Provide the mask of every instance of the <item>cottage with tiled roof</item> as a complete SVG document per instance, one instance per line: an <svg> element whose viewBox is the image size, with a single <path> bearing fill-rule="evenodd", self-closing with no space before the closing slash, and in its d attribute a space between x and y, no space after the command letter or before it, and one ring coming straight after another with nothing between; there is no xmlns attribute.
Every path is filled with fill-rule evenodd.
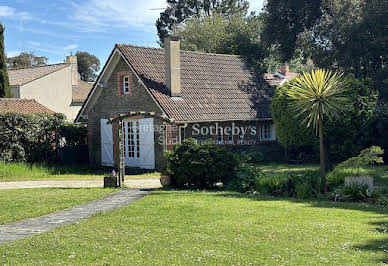
<svg viewBox="0 0 388 266"><path fill-rule="evenodd" d="M239 56L180 51L180 40L176 37L169 37L165 43L165 49L151 48L120 44L115 46L109 58L76 118L76 122L88 122L88 144L91 163L112 166L117 164L118 134L119 125L116 118L123 117L122 130L124 137L124 161L126 166L153 169L160 169L164 164L164 152L186 138L193 137L199 140L213 139L219 144L235 149L266 152L268 159L271 153L281 151L276 141L273 124L269 110L270 98L274 89L248 65L243 58Z"/></svg>
<svg viewBox="0 0 388 266"><path fill-rule="evenodd" d="M92 87L91 83L80 80L77 69L77 56L68 56L65 63L31 67L27 68L9 69L9 78L12 91L14 98L34 99L47 108L56 112L65 114L69 121L73 121L75 118Z"/></svg>

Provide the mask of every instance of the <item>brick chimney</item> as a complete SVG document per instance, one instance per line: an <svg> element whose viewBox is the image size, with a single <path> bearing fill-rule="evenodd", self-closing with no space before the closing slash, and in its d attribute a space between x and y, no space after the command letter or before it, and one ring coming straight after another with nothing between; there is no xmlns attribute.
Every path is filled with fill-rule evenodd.
<svg viewBox="0 0 388 266"><path fill-rule="evenodd" d="M78 67L77 56L73 56L71 55L66 57L66 63L70 63L71 65L71 78L72 86L74 87L78 87L79 74L78 73Z"/></svg>
<svg viewBox="0 0 388 266"><path fill-rule="evenodd" d="M165 78L166 86L170 89L171 97L181 97L181 74L180 51L180 41L179 37L173 36L169 36L164 39L165 64Z"/></svg>
<svg viewBox="0 0 388 266"><path fill-rule="evenodd" d="M289 66L287 65L282 65L280 69L281 74L283 74L285 76L289 76Z"/></svg>

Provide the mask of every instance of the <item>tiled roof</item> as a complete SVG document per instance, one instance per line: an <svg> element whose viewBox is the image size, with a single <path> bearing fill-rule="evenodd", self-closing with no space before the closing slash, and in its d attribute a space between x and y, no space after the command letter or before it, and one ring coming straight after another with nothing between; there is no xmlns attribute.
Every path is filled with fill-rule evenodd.
<svg viewBox="0 0 388 266"><path fill-rule="evenodd" d="M79 83L78 87L74 87L72 93L72 101L75 102L84 102L87 98L89 93L93 86L93 83L87 82L80 80L79 79Z"/></svg>
<svg viewBox="0 0 388 266"><path fill-rule="evenodd" d="M41 66L29 67L30 68L8 69L10 85L12 86L23 85L47 75L54 72L66 67L70 65L71 64L65 63L60 63L62 64L57 64Z"/></svg>
<svg viewBox="0 0 388 266"><path fill-rule="evenodd" d="M120 44L116 45L141 78L168 116L178 121L211 121L265 119L270 117L269 109L271 89L269 85L246 65L241 57L237 56L181 51L181 97L177 98L170 97L169 91L165 85L165 70L164 49L141 47ZM260 95L258 104L252 104L252 95L246 91L254 89Z"/></svg>
<svg viewBox="0 0 388 266"><path fill-rule="evenodd" d="M0 113L11 112L16 113L29 114L46 113L50 114L54 114L55 112L49 109L37 102L33 99L29 99L7 98L0 98Z"/></svg>
<svg viewBox="0 0 388 266"><path fill-rule="evenodd" d="M281 85L283 80L285 79L288 81L292 79L298 75L299 74L291 72L286 76L282 75L282 74L280 75L277 73L272 74L268 73L264 74L264 78L271 86L275 86L276 87Z"/></svg>

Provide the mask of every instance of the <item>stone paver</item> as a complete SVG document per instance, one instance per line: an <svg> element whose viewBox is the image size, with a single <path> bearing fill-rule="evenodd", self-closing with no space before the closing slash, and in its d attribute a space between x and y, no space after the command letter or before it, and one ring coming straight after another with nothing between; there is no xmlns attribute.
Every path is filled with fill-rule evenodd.
<svg viewBox="0 0 388 266"><path fill-rule="evenodd" d="M10 189L33 188L82 188L103 187L103 180L64 180L62 181L49 180L45 181L28 181L6 182L0 182L0 189ZM125 182L126 187L131 188L157 188L161 187L160 180L158 179L126 179Z"/></svg>
<svg viewBox="0 0 388 266"><path fill-rule="evenodd" d="M43 233L54 228L73 223L97 213L104 212L129 204L150 193L150 190L142 189L125 189L112 194L104 198L97 200L68 209L39 217L26 219L8 224L4 225L0 225L0 244L10 241L12 241L34 235Z"/></svg>

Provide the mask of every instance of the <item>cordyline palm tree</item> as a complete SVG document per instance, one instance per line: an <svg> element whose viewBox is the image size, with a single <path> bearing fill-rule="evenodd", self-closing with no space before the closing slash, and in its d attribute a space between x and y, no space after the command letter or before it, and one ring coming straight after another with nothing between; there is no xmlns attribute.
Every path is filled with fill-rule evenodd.
<svg viewBox="0 0 388 266"><path fill-rule="evenodd" d="M322 69L312 70L310 73L304 72L302 76L293 79L287 92L288 97L292 100L291 104L296 116L300 116L302 119L302 123L308 127L312 126L316 133L319 134L320 146L320 162L322 186L323 191L326 192L325 152L323 137L323 123L325 118L332 119L338 117L346 107L347 100L343 93L348 89L348 87L342 73L341 74Z"/></svg>

